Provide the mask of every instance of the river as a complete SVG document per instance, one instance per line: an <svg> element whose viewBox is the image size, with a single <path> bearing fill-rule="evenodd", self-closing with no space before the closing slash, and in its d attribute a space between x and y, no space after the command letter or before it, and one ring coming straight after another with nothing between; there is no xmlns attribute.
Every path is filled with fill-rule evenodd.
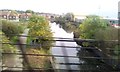
<svg viewBox="0 0 120 72"><path fill-rule="evenodd" d="M68 57L70 58L66 57L54 57L55 59L55 64L56 62L55 67L57 69L67 69L78 70L81 68L77 65L63 65L65 64L62 65L58 63L72 63L79 64L80 62L81 61L77 58L72 58ZM70 56L76 56L77 55L77 51L76 48L67 48L63 47L65 48L59 47L53 47L51 50L52 54L55 55ZM66 31L59 27L60 26L55 23L50 23L51 29L53 33L53 37L67 38L71 38L72 40L73 36L73 33L67 33ZM71 42L61 41L63 42L58 41L54 44L57 46L70 46L77 47L78 46L75 42Z"/></svg>

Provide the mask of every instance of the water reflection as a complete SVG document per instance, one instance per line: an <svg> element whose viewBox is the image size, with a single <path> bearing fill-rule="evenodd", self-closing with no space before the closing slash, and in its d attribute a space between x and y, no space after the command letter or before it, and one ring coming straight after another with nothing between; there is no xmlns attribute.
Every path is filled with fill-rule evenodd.
<svg viewBox="0 0 120 72"><path fill-rule="evenodd" d="M65 48L66 47L62 48L58 47L53 47L52 50L51 49L53 55L57 55L70 56L76 56L77 52L76 48L67 48L69 47ZM54 32L53 36L56 37L69 38L73 38L73 33L67 33L66 31L59 27L60 26L54 23L49 24L51 25L52 32ZM78 58L74 58L60 57L55 57L56 63L76 63L77 64L78 63L79 65L80 62ZM62 42L57 41L55 44L55 45L60 46L72 46L74 47L79 46L74 42L66 42L62 41ZM68 69L69 68L73 70L79 70L80 69L78 65L70 65L70 67L67 66L69 65L58 65L58 69Z"/></svg>

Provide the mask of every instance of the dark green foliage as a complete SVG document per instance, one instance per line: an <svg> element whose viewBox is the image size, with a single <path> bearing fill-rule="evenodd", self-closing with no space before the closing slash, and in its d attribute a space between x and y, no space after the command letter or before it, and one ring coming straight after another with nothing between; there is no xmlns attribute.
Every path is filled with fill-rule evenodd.
<svg viewBox="0 0 120 72"><path fill-rule="evenodd" d="M72 13L68 13L67 14L66 13L64 17L67 21L71 22L69 21L74 21L74 14Z"/></svg>
<svg viewBox="0 0 120 72"><path fill-rule="evenodd" d="M119 56L120 56L119 51L119 46L120 44L118 40L119 40L119 31L120 29L115 28L108 25L107 21L101 19L97 16L88 16L85 20L79 27L79 28L74 34L74 38L86 39L89 41L83 41L75 40L77 44L83 47L91 47L95 49L98 49L98 51L90 50L85 50L85 51L84 53L82 49L79 53L82 53L78 55L86 58L88 54L88 57L97 57L101 56L103 58L108 58L106 59L90 59L92 58L88 59L81 59L84 60L86 64L89 64L91 69L92 68L98 70L110 71L114 69L116 69L117 66L115 65L120 65ZM110 58L115 58L111 60ZM89 65L85 66L89 68L89 66L87 66ZM93 53L92 55L89 53Z"/></svg>
<svg viewBox="0 0 120 72"><path fill-rule="evenodd" d="M9 39L12 39L14 36L19 34L23 32L23 30L24 30L22 26L17 23L8 21L6 20L2 20L2 30Z"/></svg>
<svg viewBox="0 0 120 72"><path fill-rule="evenodd" d="M62 16L58 17L55 18L55 20L56 24L60 24L58 25L63 28L67 33L70 33L76 30L76 28L78 28L80 23L75 21L74 18L74 14L72 13L68 13Z"/></svg>
<svg viewBox="0 0 120 72"><path fill-rule="evenodd" d="M89 16L84 20L82 24L81 23L79 27L80 29L80 38L85 39L95 39L95 33L101 29L105 29L108 25L108 23L104 20L100 19L100 17L96 16L92 15L94 16Z"/></svg>
<svg viewBox="0 0 120 72"><path fill-rule="evenodd" d="M2 44L2 47L0 47L0 52L4 52L2 53L7 52L16 52L17 48L15 46L8 44ZM10 43L12 41L8 40L8 39L0 29L0 32L1 36L0 43ZM3 34L3 35L2 36L2 34Z"/></svg>
<svg viewBox="0 0 120 72"><path fill-rule="evenodd" d="M34 14L34 11L30 10L26 10L26 13L29 13Z"/></svg>

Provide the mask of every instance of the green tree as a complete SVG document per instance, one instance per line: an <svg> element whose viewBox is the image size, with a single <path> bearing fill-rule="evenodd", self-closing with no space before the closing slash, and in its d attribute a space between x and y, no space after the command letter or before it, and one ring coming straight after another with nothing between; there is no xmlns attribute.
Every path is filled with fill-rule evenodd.
<svg viewBox="0 0 120 72"><path fill-rule="evenodd" d="M48 20L41 16L39 16L33 15L29 20L28 24L29 32L28 34L32 37L27 38L28 40L28 42L35 40L34 44L38 44L42 46L32 46L31 46L27 48L26 53L39 54L49 54L49 50L52 44L52 41L50 40L54 39L52 37L52 32L51 32ZM36 68L34 67L41 68L45 68L47 64L47 68L51 67L49 65L48 67L49 57L34 56L27 56L28 60L29 64L30 62L31 67ZM34 49L32 48L34 47Z"/></svg>
<svg viewBox="0 0 120 72"><path fill-rule="evenodd" d="M107 28L103 30L103 29L98 30L95 34L95 39L102 40L118 40L118 35L119 37L118 33L118 29L110 26L111 27L107 27Z"/></svg>
<svg viewBox="0 0 120 72"><path fill-rule="evenodd" d="M50 48L49 44L50 46L52 42L48 40L51 40L52 38L52 34L49 24L48 20L41 16L37 16L35 15L33 16L29 19L28 29L29 27L30 31L29 29L29 35L32 36L40 36L40 37L36 39L40 40L37 42L40 43L44 49L49 49ZM46 46L47 45L49 46Z"/></svg>
<svg viewBox="0 0 120 72"><path fill-rule="evenodd" d="M102 19L99 18L101 17L95 16L87 16L87 17L79 27L79 31L76 32L79 32L80 35L78 36L82 39L95 39L96 41L95 42L91 43L93 42L88 42L84 43L84 44L78 41L79 45L84 46L88 46L88 47L92 45L92 46L96 47L100 50L102 51L100 52L106 55L102 57L104 58L107 58L108 56L108 59L113 57L114 59L115 57L119 58L119 54L120 54L118 50L119 50L119 43L116 41L113 40L118 40L118 35L119 37L118 32L119 32L118 29L112 27L108 25L108 22ZM93 63L93 69L96 68L98 70L96 65L94 65L94 63L97 64L100 64L97 66L99 67L99 65L105 66L106 67L102 67L104 68L108 67L102 63L98 61L94 61L97 59L94 60L88 59L82 59L88 63L86 64L92 65ZM89 50L85 50L87 51L84 53L82 51L81 49L81 51L82 53L78 55L82 56L82 54L85 56L87 56L87 53L89 53ZM120 61L114 60L116 61L112 60L110 60L116 62L112 64L111 69L115 67L114 66ZM78 37L77 33L76 36L77 37ZM99 41L96 40L101 40ZM88 56L89 55L91 54L88 54ZM106 60L105 62L107 63ZM113 41L110 41L111 40ZM112 50L114 51L111 51Z"/></svg>
<svg viewBox="0 0 120 72"><path fill-rule="evenodd" d="M95 34L99 29L103 29L107 28L108 24L107 21L100 19L100 17L93 15L89 16L87 16L87 18L83 21L82 25L81 23L79 27L80 29L80 38L85 39L95 39Z"/></svg>
<svg viewBox="0 0 120 72"><path fill-rule="evenodd" d="M68 14L64 14L66 15L64 16L67 21L74 21L74 14L72 13L66 13Z"/></svg>
<svg viewBox="0 0 120 72"><path fill-rule="evenodd" d="M97 32L95 33L95 39L97 39L97 40L101 40L105 42L103 44L102 47L99 47L101 50L103 50L103 52L105 52L105 53L110 53L109 51L106 51L107 49L106 48L111 48L111 49L116 50L118 46L119 47L119 45L120 43L117 41L119 36L118 34L119 34L119 31L118 31L119 29L110 26L103 30L103 29L98 30ZM111 51L112 53L111 54L115 53L115 51ZM118 50L117 52L119 52ZM119 49L119 48L118 48Z"/></svg>
<svg viewBox="0 0 120 72"><path fill-rule="evenodd" d="M34 11L30 10L26 10L26 13L29 13L34 14Z"/></svg>
<svg viewBox="0 0 120 72"><path fill-rule="evenodd" d="M15 38L15 35L22 33L24 29L22 26L14 22L11 22L6 20L2 20L2 25L1 23L2 28L2 32L4 32L7 37L8 37L11 41L14 36Z"/></svg>
<svg viewBox="0 0 120 72"><path fill-rule="evenodd" d="M72 13L68 13L63 16L56 17L55 20L56 24L60 24L58 25L63 28L67 33L71 33L72 32L77 28L78 28L79 22L78 24L75 20L74 22L74 14Z"/></svg>

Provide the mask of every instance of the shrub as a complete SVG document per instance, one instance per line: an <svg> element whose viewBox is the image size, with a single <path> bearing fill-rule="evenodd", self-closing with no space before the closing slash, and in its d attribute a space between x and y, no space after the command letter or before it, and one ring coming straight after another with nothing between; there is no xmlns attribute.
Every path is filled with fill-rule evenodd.
<svg viewBox="0 0 120 72"><path fill-rule="evenodd" d="M2 32L4 32L6 36L10 39L11 39L16 35L22 33L24 29L23 28L22 26L14 22L11 22L6 20L2 20Z"/></svg>
<svg viewBox="0 0 120 72"><path fill-rule="evenodd" d="M33 36L37 37L35 38L31 38L30 36L32 42L33 39L34 40L38 39L37 40L39 41L35 42L41 44L41 47L44 49L48 50L50 47L52 43L50 40L52 40L52 32L51 32L48 20L43 17L34 15L35 16L33 16L30 18L28 24L29 22L28 27L30 30L29 31L29 35L33 37ZM28 39L29 41L31 40L29 39ZM35 36L40 36L38 37Z"/></svg>
<svg viewBox="0 0 120 72"><path fill-rule="evenodd" d="M0 47L1 52L16 52L17 48L14 46L9 44L2 44L2 47ZM2 36L1 36L0 43L10 43L10 41L8 39L1 30L0 33ZM3 35L2 35L3 34Z"/></svg>

